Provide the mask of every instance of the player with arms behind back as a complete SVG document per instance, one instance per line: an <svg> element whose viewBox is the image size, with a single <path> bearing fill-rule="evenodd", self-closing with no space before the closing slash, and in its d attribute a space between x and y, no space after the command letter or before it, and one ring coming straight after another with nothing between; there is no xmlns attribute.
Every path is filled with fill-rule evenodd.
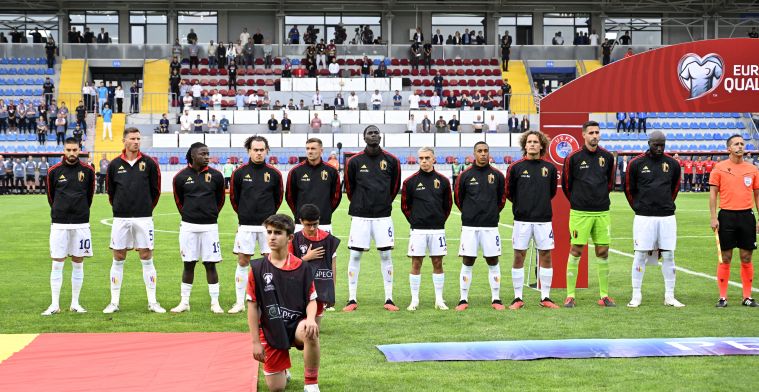
<svg viewBox="0 0 759 392"><path fill-rule="evenodd" d="M299 213L302 207L307 204L315 205L320 212L320 219L319 226L321 230L332 233L332 215L339 205L342 197L341 184L338 169L322 161L323 147L322 141L317 138L311 138L306 141L306 159L297 165L288 172L286 199L295 219L296 225L294 231L298 232L302 230Z"/></svg>

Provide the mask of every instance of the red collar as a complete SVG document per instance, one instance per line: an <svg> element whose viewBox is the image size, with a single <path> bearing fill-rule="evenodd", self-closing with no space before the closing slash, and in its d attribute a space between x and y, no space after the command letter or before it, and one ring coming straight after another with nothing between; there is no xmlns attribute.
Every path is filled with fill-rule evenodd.
<svg viewBox="0 0 759 392"><path fill-rule="evenodd" d="M120 156L123 160L128 161L128 160L125 154L125 148L124 150L123 148L122 153ZM137 158L138 161L140 159L144 156L141 154L141 151L138 151Z"/></svg>
<svg viewBox="0 0 759 392"><path fill-rule="evenodd" d="M303 230L302 232L305 238L311 241L320 241L324 239L328 236L329 236L329 233L320 229L317 229L316 235L312 237L308 236Z"/></svg>

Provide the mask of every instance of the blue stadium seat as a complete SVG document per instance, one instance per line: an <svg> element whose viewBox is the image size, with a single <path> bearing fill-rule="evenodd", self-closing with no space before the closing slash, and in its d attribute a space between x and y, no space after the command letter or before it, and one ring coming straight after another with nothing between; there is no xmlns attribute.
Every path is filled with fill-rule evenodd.
<svg viewBox="0 0 759 392"><path fill-rule="evenodd" d="M675 117L678 118L683 118L685 117L685 113L683 112L677 112L676 114L675 112Z"/></svg>
<svg viewBox="0 0 759 392"><path fill-rule="evenodd" d="M735 112L737 113L731 113L731 117L737 119L741 117L740 113Z"/></svg>
<svg viewBox="0 0 759 392"><path fill-rule="evenodd" d="M742 130L746 128L745 124L742 122L737 122L736 124L736 128Z"/></svg>
<svg viewBox="0 0 759 392"><path fill-rule="evenodd" d="M291 65L294 66L300 65L300 59L296 58L291 60Z"/></svg>
<svg viewBox="0 0 759 392"><path fill-rule="evenodd" d="M750 143L746 145L746 149L748 150L752 150L752 152L755 148L756 147L752 144Z"/></svg>
<svg viewBox="0 0 759 392"><path fill-rule="evenodd" d="M16 68L9 68L8 71L8 75L17 75L18 72Z"/></svg>
<svg viewBox="0 0 759 392"><path fill-rule="evenodd" d="M503 164L504 162L503 157L497 155L493 157L495 165L496 164ZM441 157L442 158L437 158L443 161L437 163L441 164L445 163L445 159Z"/></svg>
<svg viewBox="0 0 759 392"><path fill-rule="evenodd" d="M663 122L662 124L662 128L666 130L671 129L671 124L668 122Z"/></svg>
<svg viewBox="0 0 759 392"><path fill-rule="evenodd" d="M406 164L407 162L407 160L405 156L402 155L398 157L400 163L402 164Z"/></svg>
<svg viewBox="0 0 759 392"><path fill-rule="evenodd" d="M374 67L375 66L379 66L380 62L380 59L375 58L373 62Z"/></svg>
<svg viewBox="0 0 759 392"><path fill-rule="evenodd" d="M685 117L691 119L695 117L695 113L691 112L687 112Z"/></svg>
<svg viewBox="0 0 759 392"><path fill-rule="evenodd" d="M49 68L46 70L46 74L49 75L53 75L55 74L55 70L53 68Z"/></svg>
<svg viewBox="0 0 759 392"><path fill-rule="evenodd" d="M683 137L683 140L688 140L686 141L692 140L694 139L694 135L691 133L685 133Z"/></svg>
<svg viewBox="0 0 759 392"><path fill-rule="evenodd" d="M11 58L9 62L9 64L14 65L18 65L19 61L19 59L17 58Z"/></svg>

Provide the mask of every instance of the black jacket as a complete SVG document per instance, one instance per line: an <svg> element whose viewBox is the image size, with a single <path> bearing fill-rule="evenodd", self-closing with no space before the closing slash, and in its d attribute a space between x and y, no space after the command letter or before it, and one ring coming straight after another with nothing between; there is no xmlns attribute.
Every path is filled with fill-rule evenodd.
<svg viewBox="0 0 759 392"><path fill-rule="evenodd" d="M675 200L679 192L681 168L675 159L666 154L659 158L653 157L649 151L634 158L628 164L626 174L625 193L629 203L636 215L647 216L670 216L675 214Z"/></svg>
<svg viewBox="0 0 759 392"><path fill-rule="evenodd" d="M412 229L440 230L445 228L445 223L450 214L452 206L451 186L447 177L434 170L430 172L419 170L404 181L401 193L402 197L401 202L402 210Z"/></svg>
<svg viewBox="0 0 759 392"><path fill-rule="evenodd" d="M332 214L339 205L342 195L339 173L334 167L322 161L316 165L309 164L307 159L299 164L289 171L287 181L286 199L295 219L295 222L299 222L299 209L305 204L314 204L320 209L320 223L326 225L331 224Z"/></svg>
<svg viewBox="0 0 759 392"><path fill-rule="evenodd" d="M264 163L256 164L250 162L237 168L232 174L230 185L230 201L238 216L239 225L260 226L270 216L276 213L283 201L283 182L281 173L274 167Z"/></svg>
<svg viewBox="0 0 759 392"><path fill-rule="evenodd" d="M65 224L76 224L89 223L90 209L95 189L95 173L92 167L80 161L72 165L65 163L65 159L49 168L46 180L48 202L51 207L51 215L52 223Z"/></svg>
<svg viewBox="0 0 759 392"><path fill-rule="evenodd" d="M159 165L150 157L139 152L138 158L133 166L128 163L123 153L118 157L113 159L109 164L106 174L106 186L114 217L123 218L151 217L153 210L157 204L161 193L161 175Z"/></svg>
<svg viewBox="0 0 759 392"><path fill-rule="evenodd" d="M401 166L399 160L387 151L381 150L377 156L371 156L364 150L350 158L346 164L344 179L345 183L346 193L350 201L349 216L368 218L391 217L392 203L400 189Z"/></svg>
<svg viewBox="0 0 759 392"><path fill-rule="evenodd" d="M173 187L175 202L184 222L195 224L216 224L221 210L225 201L225 187L224 178L221 172L208 166L198 171L188 165L176 174L173 180Z"/></svg>
<svg viewBox="0 0 759 392"><path fill-rule="evenodd" d="M615 175L615 161L613 155L599 146L595 151L590 151L584 146L571 153L564 161L562 173L562 190L570 203L571 209L581 211L590 211L595 212L608 211L610 206L609 193L613 190Z"/></svg>
<svg viewBox="0 0 759 392"><path fill-rule="evenodd" d="M506 202L505 179L502 173L497 169L489 165L482 167L473 164L457 177L454 196L456 204L462 214L462 225L470 227L498 227L499 215Z"/></svg>
<svg viewBox="0 0 759 392"><path fill-rule="evenodd" d="M552 222L552 210L551 201L556 194L558 178L556 169L554 165L542 159L533 160L521 159L511 164L508 169L506 177L506 198L512 202L512 210L515 221L530 222Z"/></svg>

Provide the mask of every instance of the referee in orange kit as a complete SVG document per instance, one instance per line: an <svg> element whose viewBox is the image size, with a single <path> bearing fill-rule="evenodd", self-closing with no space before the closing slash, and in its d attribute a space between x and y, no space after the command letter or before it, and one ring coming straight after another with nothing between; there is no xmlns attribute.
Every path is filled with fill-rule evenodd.
<svg viewBox="0 0 759 392"><path fill-rule="evenodd" d="M742 306L759 307L758 303L751 297L753 276L752 251L757 248L755 235L759 231L753 209L756 205L759 209L759 170L753 165L743 160L745 142L742 136L735 134L726 141L729 158L716 164L709 177L710 193L709 205L711 216L711 228L717 232L721 246L721 258L717 273L720 297L716 307L723 308L727 306L727 291L730 274L730 265L734 248L740 248L741 277L743 292ZM718 215L716 211L718 196L720 210Z"/></svg>

